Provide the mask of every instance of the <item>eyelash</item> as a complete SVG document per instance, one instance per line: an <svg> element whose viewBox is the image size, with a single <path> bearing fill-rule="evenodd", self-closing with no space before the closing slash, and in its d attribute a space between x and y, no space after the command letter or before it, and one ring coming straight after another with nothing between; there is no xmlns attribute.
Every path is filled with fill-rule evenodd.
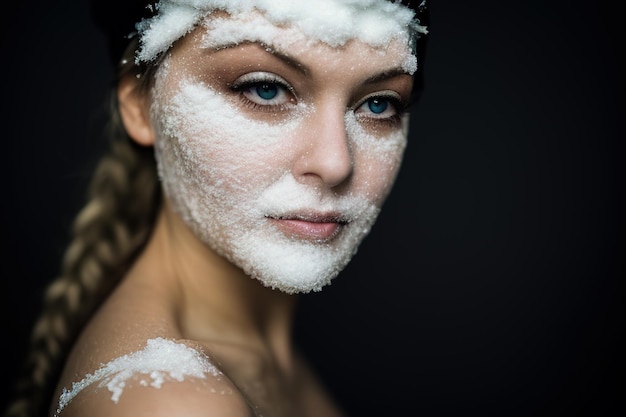
<svg viewBox="0 0 626 417"><path fill-rule="evenodd" d="M244 104L249 108L255 110L274 113L288 110L294 107L297 101L295 91L283 78L270 73L260 72L246 74L241 77L230 86L231 91L237 93ZM357 106L350 108L355 114L359 118L366 123L378 124L382 123L391 127L394 127L400 124L402 114L406 111L407 107L406 103L394 92L389 91L372 94L361 100ZM389 116L378 116L372 110L369 116L361 115L358 111L364 106L373 101L382 99L386 104L381 114L387 112L389 105L393 110L393 114ZM288 98L278 99L274 97L268 98L259 97L259 89L264 87L277 88L276 96L288 95ZM263 101L267 104L261 104L249 98L247 94L256 94L258 101ZM286 101L281 103L271 103L274 101Z"/></svg>
<svg viewBox="0 0 626 417"><path fill-rule="evenodd" d="M230 88L234 92L238 93L244 104L251 109L270 112L283 111L287 110L295 106L295 92L291 86L279 76L267 73L250 73L239 78ZM271 104L273 100L281 101L273 97L268 99L262 97L258 100L264 100L267 104L258 103L248 97L246 93L250 93L252 89L264 88L264 86L277 87L277 95L289 95L287 102L281 103L277 103ZM254 94L258 94L258 89Z"/></svg>
<svg viewBox="0 0 626 417"><path fill-rule="evenodd" d="M353 110L358 118L368 123L383 123L393 127L398 126L401 121L401 117L408 107L404 101L395 93L390 91L388 92L378 92L365 97ZM390 105L393 110L393 114L389 116L379 116L372 110L370 104L371 116L362 116L357 112L359 110L373 101L382 99L386 104L381 114L387 112Z"/></svg>

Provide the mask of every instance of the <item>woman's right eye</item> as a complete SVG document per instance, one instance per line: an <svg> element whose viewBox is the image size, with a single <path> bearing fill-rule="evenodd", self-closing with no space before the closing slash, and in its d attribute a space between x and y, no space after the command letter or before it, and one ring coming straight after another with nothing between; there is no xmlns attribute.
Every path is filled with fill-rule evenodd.
<svg viewBox="0 0 626 417"><path fill-rule="evenodd" d="M261 107L267 107L262 110L275 110L276 106L282 107L296 104L295 96L292 89L285 80L279 77L269 73L251 73L241 77L231 85L231 90L240 93L244 102L254 108Z"/></svg>

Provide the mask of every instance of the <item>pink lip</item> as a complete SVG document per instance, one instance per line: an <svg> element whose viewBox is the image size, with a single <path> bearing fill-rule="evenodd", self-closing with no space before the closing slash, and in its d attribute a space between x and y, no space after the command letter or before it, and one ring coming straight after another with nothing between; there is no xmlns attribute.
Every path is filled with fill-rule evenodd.
<svg viewBox="0 0 626 417"><path fill-rule="evenodd" d="M290 237L314 241L327 241L334 237L343 226L342 222L330 219L320 219L320 220L292 218L269 218L283 233Z"/></svg>

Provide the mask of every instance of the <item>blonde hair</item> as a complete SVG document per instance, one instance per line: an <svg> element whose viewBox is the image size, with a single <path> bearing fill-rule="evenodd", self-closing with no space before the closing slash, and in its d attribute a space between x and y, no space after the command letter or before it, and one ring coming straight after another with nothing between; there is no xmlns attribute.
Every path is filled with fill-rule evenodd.
<svg viewBox="0 0 626 417"><path fill-rule="evenodd" d="M32 330L29 350L26 354L22 370L15 386L15 394L4 415L8 417L30 417L46 415L55 386L70 349L83 326L124 275L147 241L159 207L161 195L152 148L138 145L128 137L119 116L115 87L111 95L109 109L110 117L106 131L110 141L110 148L97 164L88 188L87 201L74 220L71 229L70 240L63 257L58 277L48 285L43 301L41 313ZM122 67L117 79L139 70L131 65ZM147 81L142 81L138 88L146 88ZM149 79L148 71L138 72L145 75L144 80ZM130 45L127 51L133 52L136 45Z"/></svg>

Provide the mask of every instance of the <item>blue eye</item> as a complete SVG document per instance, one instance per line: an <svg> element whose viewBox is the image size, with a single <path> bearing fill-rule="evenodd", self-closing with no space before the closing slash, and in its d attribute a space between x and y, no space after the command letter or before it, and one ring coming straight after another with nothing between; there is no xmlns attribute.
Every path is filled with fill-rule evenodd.
<svg viewBox="0 0 626 417"><path fill-rule="evenodd" d="M371 119L382 120L397 117L400 115L404 106L401 102L399 97L393 96L390 94L379 94L368 97L354 110L356 114L362 117L366 117Z"/></svg>
<svg viewBox="0 0 626 417"><path fill-rule="evenodd" d="M279 110L284 106L296 104L295 92L291 86L283 78L271 73L260 71L251 73L245 74L237 79L230 88L241 97L245 104L257 109L261 109L269 111L275 111Z"/></svg>
<svg viewBox="0 0 626 417"><path fill-rule="evenodd" d="M290 102L292 97L288 88L281 83L270 81L254 81L238 87L248 101L260 106L275 106L284 105Z"/></svg>
<svg viewBox="0 0 626 417"><path fill-rule="evenodd" d="M388 108L389 104L388 100L380 98L372 98L368 100L367 99L367 104L370 111L375 114L380 114L384 113L387 108Z"/></svg>
<svg viewBox="0 0 626 417"><path fill-rule="evenodd" d="M256 86L255 91L258 96L265 100L270 100L276 97L279 93L279 88L276 84L268 83L263 83Z"/></svg>

